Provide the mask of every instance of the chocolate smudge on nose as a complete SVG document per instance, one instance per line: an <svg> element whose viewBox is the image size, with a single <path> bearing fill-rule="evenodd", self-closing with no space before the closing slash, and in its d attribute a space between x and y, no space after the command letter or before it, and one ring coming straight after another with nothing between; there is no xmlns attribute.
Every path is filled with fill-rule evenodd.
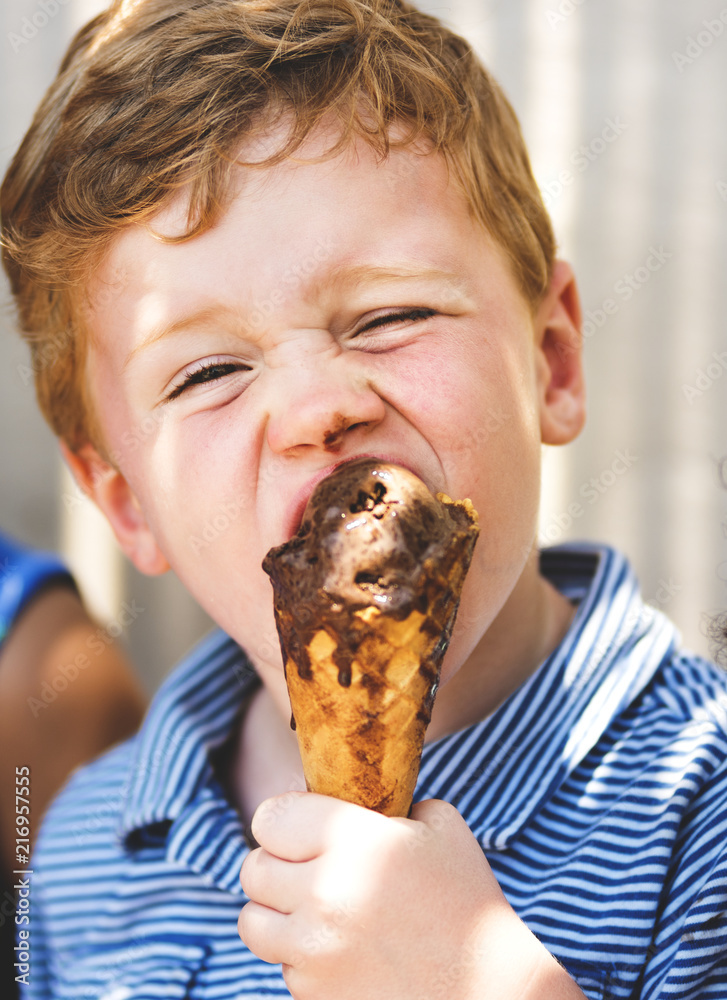
<svg viewBox="0 0 727 1000"><path fill-rule="evenodd" d="M335 421L334 427L325 432L323 442L325 451L336 451L340 446L343 435L348 428L349 422L345 416L338 414Z"/></svg>

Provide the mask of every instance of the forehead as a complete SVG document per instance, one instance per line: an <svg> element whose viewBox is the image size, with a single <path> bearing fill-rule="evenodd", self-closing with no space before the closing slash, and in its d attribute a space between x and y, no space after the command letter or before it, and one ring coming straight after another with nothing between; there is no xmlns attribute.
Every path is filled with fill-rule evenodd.
<svg viewBox="0 0 727 1000"><path fill-rule="evenodd" d="M91 297L101 310L118 295L118 306L128 305L129 297L144 301L148 322L166 319L170 311L182 311L211 296L227 298L232 306L251 309L297 298L302 301L334 290L345 273L354 281L396 272L405 275L438 271L456 276L476 243L491 242L473 219L468 203L452 179L445 157L421 146L393 148L383 160L364 140L353 141L332 158L326 155L331 145L331 132L322 129L308 137L296 158L268 167L235 167L229 203L212 228L182 243L164 242L184 235L188 228L189 192L183 191L163 206L147 226L132 225L118 236L96 274ZM240 149L241 158L248 163L269 156L274 138L268 134Z"/></svg>

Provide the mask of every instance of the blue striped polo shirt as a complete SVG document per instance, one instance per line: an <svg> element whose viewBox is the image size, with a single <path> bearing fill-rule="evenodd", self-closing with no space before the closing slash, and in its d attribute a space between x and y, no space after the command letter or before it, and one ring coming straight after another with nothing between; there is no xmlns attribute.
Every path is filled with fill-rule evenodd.
<svg viewBox="0 0 727 1000"><path fill-rule="evenodd" d="M727 999L727 683L721 669L680 649L677 631L660 611L642 602L634 575L625 558L610 548L578 543L542 551L541 571L578 609L561 645L505 703L482 722L425 746L416 797L446 799L459 809L484 851L510 904L590 998ZM216 631L198 646L160 688L138 735L76 772L47 814L32 861L29 997L71 1000L220 1000L289 996L279 967L261 962L240 943L235 923L245 899L237 877L247 849L239 816L227 801L211 765L211 753L230 736L243 699L257 680L242 650L228 636ZM456 969L442 969L441 994L456 994Z"/></svg>

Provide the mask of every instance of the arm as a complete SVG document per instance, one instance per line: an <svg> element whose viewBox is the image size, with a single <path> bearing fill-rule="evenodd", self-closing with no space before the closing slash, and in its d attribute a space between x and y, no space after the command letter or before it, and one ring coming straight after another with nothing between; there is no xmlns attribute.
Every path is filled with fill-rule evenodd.
<svg viewBox="0 0 727 1000"><path fill-rule="evenodd" d="M415 806L411 819L392 819L331 798L307 793L291 793L266 801L255 814L252 831L261 847L250 854L242 867L241 883L251 901L242 910L238 927L243 940L263 961L282 962L286 982L295 1000L364 1000L375 995L380 1000L510 1000L579 1000L584 994L516 915L504 897L480 847L456 809L444 802L430 801Z"/></svg>
<svg viewBox="0 0 727 1000"><path fill-rule="evenodd" d="M48 804L73 769L134 731L141 719L146 702L137 679L116 645L98 642L98 627L87 615L75 590L63 585L45 588L29 603L15 623L0 652L0 843L5 871L17 867L14 862L15 815L12 807L15 767L26 765L31 768L31 836L35 835Z"/></svg>
<svg viewBox="0 0 727 1000"><path fill-rule="evenodd" d="M727 761L723 760L701 791L683 821L663 899L663 908L658 920L638 993L639 1000L705 1000L727 996Z"/></svg>

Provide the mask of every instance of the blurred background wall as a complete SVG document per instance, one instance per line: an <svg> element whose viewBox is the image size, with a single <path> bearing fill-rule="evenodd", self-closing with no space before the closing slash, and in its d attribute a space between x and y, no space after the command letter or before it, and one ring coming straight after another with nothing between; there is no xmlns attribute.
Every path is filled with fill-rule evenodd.
<svg viewBox="0 0 727 1000"><path fill-rule="evenodd" d="M576 266L584 310L590 417L582 437L567 449L546 448L540 534L543 545L573 539L595 539L617 544L630 556L641 579L645 597L673 617L689 646L706 654L705 616L727 607L727 489L727 377L727 58L727 4L703 0L454 0L421 4L470 39L503 86L521 120L538 180L554 221L562 254ZM179 657L212 624L173 577L145 579L124 561L103 521L73 485L58 456L55 441L36 410L28 352L14 332L8 293L3 283L0 340L0 526L31 543L60 549L76 572L91 610L123 638L150 693ZM74 31L106 4L92 0L4 0L0 9L0 165L4 170Z"/></svg>

